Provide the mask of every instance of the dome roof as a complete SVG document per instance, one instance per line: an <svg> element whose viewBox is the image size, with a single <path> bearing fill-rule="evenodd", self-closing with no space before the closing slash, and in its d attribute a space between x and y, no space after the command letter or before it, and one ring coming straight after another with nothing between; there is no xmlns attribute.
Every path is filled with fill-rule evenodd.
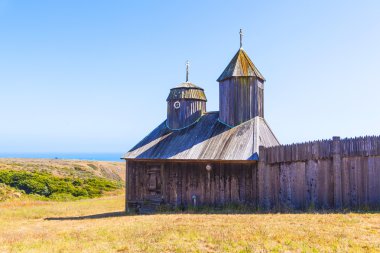
<svg viewBox="0 0 380 253"><path fill-rule="evenodd" d="M184 99L191 99L198 100L207 101L205 94L203 89L189 82L180 83L177 87L170 89L170 92L167 101L173 100Z"/></svg>
<svg viewBox="0 0 380 253"><path fill-rule="evenodd" d="M180 84L174 88L172 89L183 88L191 88L204 90L198 86L195 85L195 84L188 82L184 82Z"/></svg>

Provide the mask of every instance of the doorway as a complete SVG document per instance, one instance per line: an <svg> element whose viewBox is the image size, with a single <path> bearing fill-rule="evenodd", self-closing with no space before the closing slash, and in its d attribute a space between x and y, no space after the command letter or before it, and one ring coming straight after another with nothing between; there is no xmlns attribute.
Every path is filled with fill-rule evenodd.
<svg viewBox="0 0 380 253"><path fill-rule="evenodd" d="M160 197L161 199L162 191L162 186L161 181L162 183L161 176L161 170L159 166L152 166L147 170L148 176L147 185L148 195L152 197Z"/></svg>

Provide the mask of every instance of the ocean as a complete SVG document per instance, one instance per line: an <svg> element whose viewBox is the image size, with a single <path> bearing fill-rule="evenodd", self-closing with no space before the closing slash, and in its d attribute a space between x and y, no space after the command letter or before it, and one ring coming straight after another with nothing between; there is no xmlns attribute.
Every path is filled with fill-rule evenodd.
<svg viewBox="0 0 380 253"><path fill-rule="evenodd" d="M0 158L35 158L58 159L67 159L82 160L105 161L123 161L119 158L122 156L122 153L0 153Z"/></svg>

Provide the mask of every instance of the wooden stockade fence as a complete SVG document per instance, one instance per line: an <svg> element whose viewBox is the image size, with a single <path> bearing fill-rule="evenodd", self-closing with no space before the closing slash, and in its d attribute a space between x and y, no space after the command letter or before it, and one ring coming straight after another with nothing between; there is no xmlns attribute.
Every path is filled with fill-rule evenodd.
<svg viewBox="0 0 380 253"><path fill-rule="evenodd" d="M355 138L343 139L334 136L332 140L326 140L297 144L277 146L268 148L260 147L257 177L258 193L258 205L265 209L281 208L302 209L311 207L331 209L349 208L380 208L380 136L368 136Z"/></svg>
<svg viewBox="0 0 380 253"><path fill-rule="evenodd" d="M260 158L269 164L285 162L290 162L332 158L333 154L333 140L321 140L317 141L277 146L266 148L262 148L260 151ZM380 136L367 136L363 137L349 138L341 139L337 136L335 141L339 141L339 150L341 157L358 156L373 156L380 155Z"/></svg>
<svg viewBox="0 0 380 253"><path fill-rule="evenodd" d="M367 136L365 137L361 137L348 139L344 139L340 141L340 147L341 155L344 156L373 156L380 155L380 136Z"/></svg>

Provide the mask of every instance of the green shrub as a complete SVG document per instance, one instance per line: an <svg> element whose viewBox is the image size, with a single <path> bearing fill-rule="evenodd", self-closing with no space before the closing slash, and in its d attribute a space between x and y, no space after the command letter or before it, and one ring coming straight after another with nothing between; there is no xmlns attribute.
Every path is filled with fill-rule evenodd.
<svg viewBox="0 0 380 253"><path fill-rule="evenodd" d="M33 178L29 178L31 179L23 179L15 183L11 183L11 186L23 191L27 194L36 194L45 196L49 196L51 193L46 183L44 182L39 181Z"/></svg>
<svg viewBox="0 0 380 253"><path fill-rule="evenodd" d="M73 198L91 198L100 196L107 191L112 191L121 188L121 183L103 178L97 178L97 177L81 179L82 178L66 177L58 177L45 172L30 172L24 171L2 170L0 172L0 182L7 185L23 191L27 194L31 194L43 196L53 199L62 200Z"/></svg>

